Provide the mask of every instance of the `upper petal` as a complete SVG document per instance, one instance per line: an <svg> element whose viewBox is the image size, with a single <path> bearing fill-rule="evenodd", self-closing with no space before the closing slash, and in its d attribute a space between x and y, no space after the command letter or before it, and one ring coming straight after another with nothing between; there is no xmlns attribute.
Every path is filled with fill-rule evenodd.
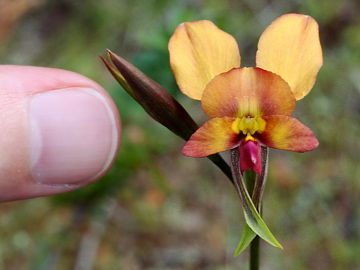
<svg viewBox="0 0 360 270"><path fill-rule="evenodd" d="M233 117L251 116L278 115L291 115L295 107L295 99L288 84L279 76L271 72L258 68L235 68L230 71L217 76L209 83L204 91L202 99L202 107L205 113L211 117L222 117L226 116Z"/></svg>
<svg viewBox="0 0 360 270"><path fill-rule="evenodd" d="M212 78L221 73L230 70L231 68L240 66L240 52L236 40L229 34L221 30L214 24L211 21L203 20L194 22L186 22L178 26L171 38L168 45L170 56L170 64L180 90L191 98L200 100L204 89L207 84Z"/></svg>
<svg viewBox="0 0 360 270"><path fill-rule="evenodd" d="M208 156L213 154L231 149L235 147L239 144L239 135L233 132L231 126L235 118L223 117L225 118L215 118L208 121L195 132L190 138L182 150L182 153L187 156L196 157L203 157Z"/></svg>
<svg viewBox="0 0 360 270"><path fill-rule="evenodd" d="M257 66L275 73L281 76L284 80L288 82L297 100L303 98L311 89L315 82L317 74L323 62L321 46L319 36L318 24L312 17L299 14L285 14L277 19L264 31L259 40L256 61Z"/></svg>
<svg viewBox="0 0 360 270"><path fill-rule="evenodd" d="M292 117L286 116L277 116L276 115L263 117L266 122L266 130L257 136L261 142L269 147L275 148L283 150L287 150L299 152L303 152L310 151L318 147L319 143L312 131L308 127L304 125L298 120Z"/></svg>

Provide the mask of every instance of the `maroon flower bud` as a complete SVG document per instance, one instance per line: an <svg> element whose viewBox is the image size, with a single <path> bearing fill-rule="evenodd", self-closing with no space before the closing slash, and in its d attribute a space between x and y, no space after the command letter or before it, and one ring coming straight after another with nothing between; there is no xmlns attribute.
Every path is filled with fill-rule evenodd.
<svg viewBox="0 0 360 270"><path fill-rule="evenodd" d="M191 135L198 127L197 125L191 117L181 105L160 85L154 81L129 62L119 56L108 50L108 55L113 64L113 66L103 58L101 58L108 69L123 87L144 109L151 117L185 140L189 138Z"/></svg>

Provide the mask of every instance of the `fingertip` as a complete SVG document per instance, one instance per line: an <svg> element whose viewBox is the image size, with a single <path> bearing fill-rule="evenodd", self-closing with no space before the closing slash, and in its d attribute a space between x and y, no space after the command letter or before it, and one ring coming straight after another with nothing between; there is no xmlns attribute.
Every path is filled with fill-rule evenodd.
<svg viewBox="0 0 360 270"><path fill-rule="evenodd" d="M44 92L31 96L29 104L30 128L30 148L31 172L34 179L40 183L53 185L74 184L91 181L98 178L102 173L108 169L115 156L119 139L115 115L103 96L93 89L89 88L67 88L65 89Z"/></svg>
<svg viewBox="0 0 360 270"><path fill-rule="evenodd" d="M0 104L3 114L0 118L4 118L4 112L11 115L11 120L0 121L0 126L3 131L0 135L0 150L5 149L3 161L0 165L0 201L45 196L70 191L84 186L97 180L103 176L110 167L116 156L119 147L121 130L119 113L114 103L108 94L98 84L83 76L75 73L62 70L35 67L9 66L0 66L0 72L5 69L8 76L0 75L0 86L5 95L0 95ZM9 103L9 95L12 101Z"/></svg>

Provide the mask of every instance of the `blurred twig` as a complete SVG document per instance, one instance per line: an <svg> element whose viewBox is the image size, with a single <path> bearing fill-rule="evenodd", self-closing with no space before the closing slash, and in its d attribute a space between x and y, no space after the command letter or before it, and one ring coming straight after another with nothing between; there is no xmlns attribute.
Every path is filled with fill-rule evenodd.
<svg viewBox="0 0 360 270"><path fill-rule="evenodd" d="M117 202L115 198L110 198L103 201L101 205L99 206L100 214L93 217L90 223L90 228L87 233L84 234L80 243L80 244L73 270L90 270L94 268L95 261L98 248L102 237L105 231L108 222L110 218L116 209Z"/></svg>

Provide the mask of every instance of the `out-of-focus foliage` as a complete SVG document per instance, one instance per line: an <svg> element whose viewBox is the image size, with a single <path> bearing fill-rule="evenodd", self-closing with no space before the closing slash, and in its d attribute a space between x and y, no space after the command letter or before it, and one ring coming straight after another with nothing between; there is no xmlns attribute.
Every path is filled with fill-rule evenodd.
<svg viewBox="0 0 360 270"><path fill-rule="evenodd" d="M274 19L283 13L294 12L311 15L319 22L325 62L313 91L297 104L297 114L318 136L321 145L316 151L303 154L270 151L270 173L264 201L265 220L284 246L283 252L263 243L262 249L264 269L282 269L301 270L306 269L327 270L360 269L360 195L360 1L304 0L252 0L236 1L212 0L208 1L192 0L81 0L5 0L0 2L0 64L38 65L69 69L93 78L108 90L119 106L123 123L123 141L118 159L113 168L103 180L82 190L50 198L0 204L0 269L13 270L110 269L247 269L247 253L235 259L231 256L241 233L241 207L233 188L219 171L208 161L181 157L180 152L183 142L148 117L144 112L116 83L96 57L108 48L130 60L151 77L159 82L176 96L201 124L205 119L197 102L184 98L177 89L168 64L167 42L175 27L183 21L209 19L239 39L243 65L253 66L257 41L264 28Z"/></svg>

